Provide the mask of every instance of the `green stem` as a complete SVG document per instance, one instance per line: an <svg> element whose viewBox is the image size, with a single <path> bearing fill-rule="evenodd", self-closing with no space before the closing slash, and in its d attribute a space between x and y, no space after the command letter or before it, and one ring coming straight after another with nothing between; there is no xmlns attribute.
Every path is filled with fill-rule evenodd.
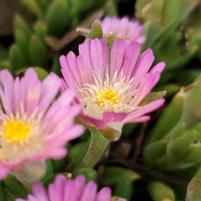
<svg viewBox="0 0 201 201"><path fill-rule="evenodd" d="M106 149L109 144L109 140L105 138L101 132L95 128L89 128L91 135L89 140L89 144L86 152L83 158L78 166L81 167L94 167L99 160L102 156Z"/></svg>

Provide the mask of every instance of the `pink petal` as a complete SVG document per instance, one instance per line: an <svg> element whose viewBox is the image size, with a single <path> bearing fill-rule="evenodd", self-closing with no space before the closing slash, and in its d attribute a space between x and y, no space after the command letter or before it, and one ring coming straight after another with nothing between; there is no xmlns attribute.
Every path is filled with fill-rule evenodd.
<svg viewBox="0 0 201 201"><path fill-rule="evenodd" d="M37 200L42 201L49 201L48 196L47 198L47 194L43 186L39 184L34 184L32 187L32 192L34 196L35 196Z"/></svg>
<svg viewBox="0 0 201 201"><path fill-rule="evenodd" d="M82 77L80 73L80 71L77 65L77 60L75 54L71 51L67 54L66 59L68 66L70 74L67 76L72 76L74 81L77 85L78 86L80 86L82 83Z"/></svg>
<svg viewBox="0 0 201 201"><path fill-rule="evenodd" d="M125 120L124 123L138 123L145 122L149 120L150 120L150 116L146 115L144 116L139 116L141 117L130 119L129 117L129 121Z"/></svg>
<svg viewBox="0 0 201 201"><path fill-rule="evenodd" d="M81 198L80 201L94 201L96 197L97 190L97 186L95 182L91 181L89 182L88 182L84 190Z"/></svg>
<svg viewBox="0 0 201 201"><path fill-rule="evenodd" d="M137 87L140 82L145 75L149 70L154 60L154 58L153 51L151 49L147 49L140 57L138 60L134 70L132 74L132 76L136 78L134 83L136 87Z"/></svg>
<svg viewBox="0 0 201 201"><path fill-rule="evenodd" d="M109 54L108 49L106 41L97 39L95 39L90 41L90 56L93 68L95 71L97 73L101 75L102 81L104 81L106 70L107 66L108 68L108 64Z"/></svg>
<svg viewBox="0 0 201 201"><path fill-rule="evenodd" d="M23 199L17 198L16 201L26 201Z"/></svg>
<svg viewBox="0 0 201 201"><path fill-rule="evenodd" d="M0 84L1 84L0 89L0 95L3 106L6 112L11 112L13 109L13 101L12 103L13 97L13 89L14 81L12 77L12 76L8 70L1 70L0 73L0 79L1 83Z"/></svg>
<svg viewBox="0 0 201 201"><path fill-rule="evenodd" d="M140 50L141 48L139 44L135 42L131 42L127 48L125 54L124 61L122 67L123 65L123 69L122 70L124 71L127 78L128 79L132 78L131 77L131 74L133 71L135 67L136 63L137 60L140 53Z"/></svg>
<svg viewBox="0 0 201 201"><path fill-rule="evenodd" d="M67 62L66 58L63 54L59 59L61 67L61 71L65 81L66 82L68 87L72 89L76 88L75 84L76 84L75 78L74 77Z"/></svg>
<svg viewBox="0 0 201 201"><path fill-rule="evenodd" d="M146 37L144 36L141 37L136 40L140 45L141 43L141 45L145 43L146 39Z"/></svg>
<svg viewBox="0 0 201 201"><path fill-rule="evenodd" d="M60 176L57 176L54 182L55 183L50 184L48 188L48 196L50 199L50 201L54 201L56 200L60 201L60 200L62 201L63 200L64 192L64 188L65 184L69 181L63 176L59 175Z"/></svg>
<svg viewBox="0 0 201 201"><path fill-rule="evenodd" d="M91 82L92 78L92 75L94 71L91 60L90 49L90 40L86 39L85 42L79 45L79 55L80 55L82 59L82 63L78 62L80 63L78 64L80 69L82 69L86 71L86 75L88 75L88 82Z"/></svg>
<svg viewBox="0 0 201 201"><path fill-rule="evenodd" d="M4 179L9 173L10 171L10 169L2 166L0 164L0 180Z"/></svg>
<svg viewBox="0 0 201 201"><path fill-rule="evenodd" d="M76 201L80 200L85 186L85 180L84 176L77 176L74 181L74 191L73 195L74 193L74 199L73 197L72 201Z"/></svg>
<svg viewBox="0 0 201 201"><path fill-rule="evenodd" d="M165 100L164 99L161 99L154 101L143 106L139 109L131 113L124 121L126 122L130 122L130 118L131 119L139 118L139 117L144 115L145 114L149 113L155 110L161 106L163 105Z"/></svg>
<svg viewBox="0 0 201 201"><path fill-rule="evenodd" d="M22 95L21 83L19 77L17 77L14 82L14 98L15 96L14 101L14 111L15 113L18 109L19 111L20 105L20 103L24 102Z"/></svg>
<svg viewBox="0 0 201 201"><path fill-rule="evenodd" d="M101 190L97 195L96 201L110 201L111 199L111 189L106 187L102 188Z"/></svg>
<svg viewBox="0 0 201 201"><path fill-rule="evenodd" d="M56 74L52 73L50 75L46 77L44 81L42 83L42 92L41 92L43 95L41 100L40 101L40 110L42 111L46 111L46 110L49 106L57 94L61 85L61 81Z"/></svg>
<svg viewBox="0 0 201 201"><path fill-rule="evenodd" d="M157 83L160 78L160 74L157 72L153 73L148 73L139 84L138 88L136 90L134 98L133 98L131 103L135 106L137 107L144 98L150 93L153 88Z"/></svg>
<svg viewBox="0 0 201 201"><path fill-rule="evenodd" d="M165 62L161 62L159 63L153 67L151 71L152 73L156 72L160 73L164 70L165 66Z"/></svg>
<svg viewBox="0 0 201 201"><path fill-rule="evenodd" d="M124 60L124 56L126 48L127 45L125 41L121 39L118 39L114 41L112 47L111 51L110 66L110 76L113 76L115 72L116 70L116 72L120 72Z"/></svg>
<svg viewBox="0 0 201 201"><path fill-rule="evenodd" d="M27 92L24 102L25 100L25 108L28 114L31 114L37 107L38 106L41 95L41 82L38 80L30 80L29 85L29 89L28 87Z"/></svg>

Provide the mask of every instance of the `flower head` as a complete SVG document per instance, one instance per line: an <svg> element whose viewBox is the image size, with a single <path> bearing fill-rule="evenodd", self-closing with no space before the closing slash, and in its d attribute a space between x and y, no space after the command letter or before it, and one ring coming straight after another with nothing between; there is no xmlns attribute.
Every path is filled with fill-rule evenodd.
<svg viewBox="0 0 201 201"><path fill-rule="evenodd" d="M32 195L29 195L27 199L18 199L15 201L69 201L112 201L111 191L110 188L106 187L103 188L98 192L96 183L94 181L86 182L83 176L77 176L75 179L71 180L59 175L55 179L54 183L50 184L47 191L46 191L42 185L38 184L33 185L32 191ZM117 197L116 201L125 201L124 199L118 198Z"/></svg>
<svg viewBox="0 0 201 201"><path fill-rule="evenodd" d="M139 44L143 44L145 41L145 37L143 33L143 27L137 20L133 21L126 17L121 18L121 19L117 17L105 17L101 23L104 37L107 37L112 34L113 35L117 38L131 41L135 41L139 43Z"/></svg>
<svg viewBox="0 0 201 201"><path fill-rule="evenodd" d="M128 122L142 122L149 119L148 113L158 108L164 103L163 99L156 100L145 105L141 103L157 83L164 68L165 64L162 62L156 65L150 70L154 60L154 56L152 50L150 49L145 50L141 55L140 50L140 45L135 42L128 43L121 39L115 40L110 51L105 40L96 40L87 40L79 46L79 55L76 57L74 53L70 52L67 56L61 56L60 59L61 69L64 79L63 85L64 89L68 88L76 90L76 98L82 107L82 119L89 124L101 128L117 128Z"/></svg>
<svg viewBox="0 0 201 201"><path fill-rule="evenodd" d="M56 75L51 74L43 81L39 80L36 73L33 69L28 69L23 77L14 79L10 73L6 70L0 71L0 98L1 102L0 115L0 179L4 178L10 171L14 171L20 169L30 163L39 161L43 161L49 158L57 159L65 156L66 152L65 144L70 140L79 136L82 132L83 128L80 126L75 124L74 121L75 116L80 113L80 106L74 105L75 106L70 105L74 98L74 93L70 90L66 91L56 100L54 100L56 95L57 95L61 84L60 80Z"/></svg>

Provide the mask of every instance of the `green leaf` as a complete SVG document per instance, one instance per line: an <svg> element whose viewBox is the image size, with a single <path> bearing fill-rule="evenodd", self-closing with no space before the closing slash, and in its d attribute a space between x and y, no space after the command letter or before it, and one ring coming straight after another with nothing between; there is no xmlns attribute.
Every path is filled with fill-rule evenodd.
<svg viewBox="0 0 201 201"><path fill-rule="evenodd" d="M172 22L173 21L177 20L177 18L179 18L183 13L184 12L183 7L184 1L182 0L176 0L178 1L172 0L164 0L163 11L162 16L163 14L162 19L164 24L167 24Z"/></svg>
<svg viewBox="0 0 201 201"><path fill-rule="evenodd" d="M52 180L53 179L55 175L54 174L53 164L51 160L47 160L46 163L46 172L44 176L41 180L42 183L47 186Z"/></svg>
<svg viewBox="0 0 201 201"><path fill-rule="evenodd" d="M36 0L38 5L39 5L41 11L42 9L43 13L44 11L45 13L51 4L53 0Z"/></svg>
<svg viewBox="0 0 201 201"><path fill-rule="evenodd" d="M196 143L194 144L193 144L190 146L186 155L183 159L183 161L180 161L182 162L178 164L178 168L187 168L192 166L200 162L201 162L201 157L200 159L201 151L201 145L200 143Z"/></svg>
<svg viewBox="0 0 201 201"><path fill-rule="evenodd" d="M140 105L142 105L142 106L158 99L162 98L166 95L166 91L160 91L158 92L152 92L147 96L146 96L142 102L141 101Z"/></svg>
<svg viewBox="0 0 201 201"><path fill-rule="evenodd" d="M134 171L126 168L111 166L107 167L105 167L104 173L101 182L102 185L114 185L121 181L121 177L127 178L131 181L133 182L140 179L140 175Z"/></svg>
<svg viewBox="0 0 201 201"><path fill-rule="evenodd" d="M151 165L155 165L156 161L157 162L156 160L161 158L162 157L166 154L166 146L167 146L165 142L161 141L158 141L151 143L147 145L145 149L143 154L145 162Z"/></svg>
<svg viewBox="0 0 201 201"><path fill-rule="evenodd" d="M136 14L137 18L141 18L143 21L147 21L148 20L155 24L160 24L161 20L161 18L162 12L161 12L163 8L164 0L159 1L155 0L149 1L151 0L138 0L136 3Z"/></svg>
<svg viewBox="0 0 201 201"><path fill-rule="evenodd" d="M167 148L167 153L169 157L176 161L183 160L186 156L186 154L190 151L188 150L191 144L196 138L197 133L195 131L193 132L188 132L180 137L177 138L169 142Z"/></svg>
<svg viewBox="0 0 201 201"><path fill-rule="evenodd" d="M67 1L63 0L55 0L50 6L47 12L46 16L46 20L48 27L48 32L51 34L56 36L60 35L66 30L70 23L69 13L70 11L69 6Z"/></svg>
<svg viewBox="0 0 201 201"><path fill-rule="evenodd" d="M5 69L10 69L11 71L11 65L9 60L0 60L0 69L7 68Z"/></svg>
<svg viewBox="0 0 201 201"><path fill-rule="evenodd" d="M165 110L160 117L160 118L153 129L150 141L151 142L161 139L164 136L175 126L180 119L182 114L184 98L184 93L182 89L179 93L177 93L171 102Z"/></svg>
<svg viewBox="0 0 201 201"><path fill-rule="evenodd" d="M29 53L32 65L34 66L38 66L43 67L41 66L46 66L48 61L48 52L47 48L43 42L35 35L33 35L31 39L29 50Z"/></svg>
<svg viewBox="0 0 201 201"><path fill-rule="evenodd" d="M132 134L133 134L133 132L135 129L137 125L138 124L131 123L127 123L129 124L124 124L123 128L122 129L122 136L126 137Z"/></svg>
<svg viewBox="0 0 201 201"><path fill-rule="evenodd" d="M80 143L77 144L72 147L71 147L68 157L71 162L73 166L78 166L78 165L82 160L83 159L85 154L87 151L88 145L89 147L90 139L89 141Z"/></svg>
<svg viewBox="0 0 201 201"><path fill-rule="evenodd" d="M34 27L35 33L36 34L38 38L40 38L41 41L45 41L45 37L47 36L47 25L45 23L41 22L37 22Z"/></svg>
<svg viewBox="0 0 201 201"><path fill-rule="evenodd" d="M147 188L148 188L148 190L153 200L154 201L176 201L175 193L174 193L173 189L169 186L161 182L159 182L153 181L155 182L150 182L150 183Z"/></svg>
<svg viewBox="0 0 201 201"><path fill-rule="evenodd" d="M57 74L61 73L60 72L60 68L59 59L59 55L57 55L59 54L55 55L52 63L51 71L56 73Z"/></svg>
<svg viewBox="0 0 201 201"><path fill-rule="evenodd" d="M181 71L180 69L179 72L180 76L175 76L175 78L179 83L181 85L188 85L192 83L201 73L201 70L199 69L195 69L189 68L191 69ZM176 73L175 73L176 75L178 74Z"/></svg>
<svg viewBox="0 0 201 201"><path fill-rule="evenodd" d="M114 189L114 190L113 194L119 197L124 198L127 200L131 200L131 197L134 189L133 188L133 182L126 177L122 176L121 175L121 180L117 183Z"/></svg>
<svg viewBox="0 0 201 201"><path fill-rule="evenodd" d="M184 105L182 119L182 121L186 122L186 124L190 127L195 125L201 121L201 78L199 77L193 84L187 87L186 88L185 92Z"/></svg>
<svg viewBox="0 0 201 201"><path fill-rule="evenodd" d="M44 69L39 67L37 67L33 69L37 70L36 71L38 75L39 79L43 80L44 79L48 76L48 72Z"/></svg>
<svg viewBox="0 0 201 201"><path fill-rule="evenodd" d="M200 192L201 186L201 167L192 179L189 184L188 184L186 197L186 201L197 201L201 200L201 190Z"/></svg>
<svg viewBox="0 0 201 201"><path fill-rule="evenodd" d="M201 47L201 6L198 6L198 7L189 18L188 23L187 21L187 25L186 36L185 34L187 41L186 46L189 52L193 54L197 52Z"/></svg>
<svg viewBox="0 0 201 201"><path fill-rule="evenodd" d="M30 29L29 27L22 17L18 15L16 15L15 18L14 22L15 26L15 30L19 30L20 31L25 35L27 39L30 39L31 35L32 34Z"/></svg>
<svg viewBox="0 0 201 201"><path fill-rule="evenodd" d="M11 63L12 69L14 71L20 68L25 66L25 62L24 59L23 54L18 46L14 44L15 45L12 45L9 51L9 59Z"/></svg>
<svg viewBox="0 0 201 201"><path fill-rule="evenodd" d="M9 193L13 196L11 197L18 198L24 198L26 197L28 192L26 187L15 177L14 176L10 176L6 178L3 182L6 190L10 192Z"/></svg>
<svg viewBox="0 0 201 201"><path fill-rule="evenodd" d="M16 44L19 48L23 56L24 62L25 60L25 65L28 65L29 63L29 56L28 52L29 48L29 42L30 42L29 40L24 33L20 30L16 30L16 34L15 38Z"/></svg>
<svg viewBox="0 0 201 201"><path fill-rule="evenodd" d="M81 20L82 18L86 16L87 12L91 11L92 9L96 10L95 9L100 7L103 5L104 5L105 0L95 0L97 1L91 0L84 1L82 0L70 0L71 6L73 10L74 16L75 17L76 17Z"/></svg>
<svg viewBox="0 0 201 201"><path fill-rule="evenodd" d="M7 201L6 196L5 188L3 183L1 180L0 185L0 195L1 201Z"/></svg>
<svg viewBox="0 0 201 201"><path fill-rule="evenodd" d="M97 176L97 173L94 169L90 168L78 168L74 170L73 169L72 175L73 173L73 177L75 177L79 175L84 175L85 177L88 181L91 180L96 180Z"/></svg>
<svg viewBox="0 0 201 201"><path fill-rule="evenodd" d="M163 85L161 84L163 83L160 83L162 86L157 89L163 90L164 88L166 92L165 98L167 98L165 99L171 98L177 93L178 93L181 87L179 84L171 83ZM173 76L175 75L172 75L176 73L172 73L170 76L171 79ZM161 79L163 79L165 74L163 74L163 78Z"/></svg>
<svg viewBox="0 0 201 201"><path fill-rule="evenodd" d="M106 185L112 186L114 188L113 195L114 195L130 200L131 196L133 192L133 182L140 179L140 175L137 173L133 171L126 168L111 166L109 167L105 167L105 170L103 176L101 180L101 184L105 186Z"/></svg>
<svg viewBox="0 0 201 201"><path fill-rule="evenodd" d="M47 75L48 77L48 72L44 69L39 67L35 67L34 69L36 72L40 80L43 80ZM16 74L25 73L27 69L28 68L22 68L18 70L17 69Z"/></svg>
<svg viewBox="0 0 201 201"><path fill-rule="evenodd" d="M20 0L21 4L28 9L31 13L39 18L43 16L43 13L40 7L37 2L37 0Z"/></svg>

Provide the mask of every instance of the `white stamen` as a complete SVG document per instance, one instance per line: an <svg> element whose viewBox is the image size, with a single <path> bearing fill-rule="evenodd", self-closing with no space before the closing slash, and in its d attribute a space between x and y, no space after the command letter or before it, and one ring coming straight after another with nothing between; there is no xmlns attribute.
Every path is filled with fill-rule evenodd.
<svg viewBox="0 0 201 201"><path fill-rule="evenodd" d="M96 118L101 118L103 113L106 112L129 112L133 110L137 109L130 104L131 101L134 96L135 92L133 88L132 89L132 84L134 80L134 78L127 80L123 73L123 72L118 73L117 71L112 75L111 79L108 73L107 73L104 80L102 80L102 77L100 73L94 73L93 77L94 81L94 83L86 83L82 88L78 88L78 96L81 103L84 109L84 113L89 116ZM106 93L109 95L110 100L107 100Z"/></svg>

